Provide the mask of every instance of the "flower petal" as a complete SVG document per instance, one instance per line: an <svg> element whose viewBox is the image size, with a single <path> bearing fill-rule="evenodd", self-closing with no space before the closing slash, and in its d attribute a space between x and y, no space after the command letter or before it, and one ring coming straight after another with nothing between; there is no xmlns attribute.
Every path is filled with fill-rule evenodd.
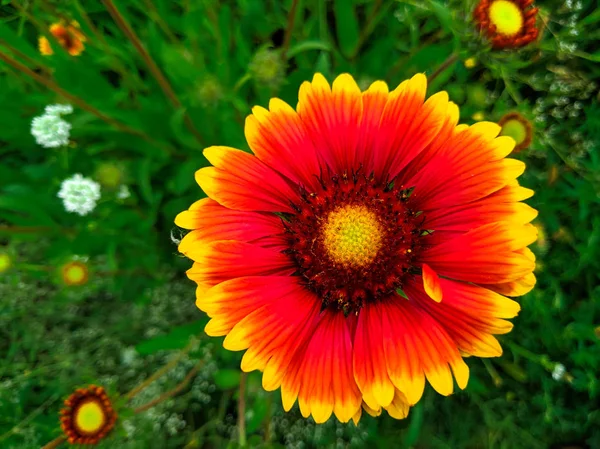
<svg viewBox="0 0 600 449"><path fill-rule="evenodd" d="M340 75L334 80L332 88L322 75L318 73L313 76L312 82L304 82L300 88L297 108L298 112L310 134L315 147L319 149L326 162L334 173L341 174L357 168L356 152L360 122L363 108L361 92L351 75L347 74Z"/></svg>
<svg viewBox="0 0 600 449"><path fill-rule="evenodd" d="M243 371L264 370L263 384L268 391L278 388L297 349L303 346L304 342L311 337L317 324L321 301L303 286L293 277L287 277L272 277L260 279L247 278L236 296L241 297L242 303L255 301L256 309L239 321L229 332L223 344L226 349L236 351L247 349L240 364ZM230 319L226 314L227 310L222 310L224 320ZM236 300L234 295L230 301L233 308ZM235 314L239 312L228 310Z"/></svg>
<svg viewBox="0 0 600 449"><path fill-rule="evenodd" d="M379 131L379 126L382 114L389 97L389 90L387 84L382 81L376 81L362 94L363 112L361 119L357 148L356 159L359 163L362 161L364 173L368 175L373 171L373 150Z"/></svg>
<svg viewBox="0 0 600 449"><path fill-rule="evenodd" d="M268 110L258 106L253 108L253 114L247 117L245 127L245 133L249 146L257 157L263 162L295 182L308 187L318 182L316 176L320 175L320 166L318 153L301 118L291 106L279 99L273 97L270 101Z"/></svg>
<svg viewBox="0 0 600 449"><path fill-rule="evenodd" d="M435 272L430 266L424 263L422 266L422 270L423 286L428 296L436 302L441 302L443 294L439 276Z"/></svg>
<svg viewBox="0 0 600 449"><path fill-rule="evenodd" d="M217 240L233 240L254 243L264 247L271 247L276 246L283 248L286 242L280 218L273 214L256 212L240 211L226 208L210 198L205 198L193 204L189 210L182 212L176 217L175 222L178 226L192 230L182 240L179 246L179 251L184 254L188 253L194 246Z"/></svg>
<svg viewBox="0 0 600 449"><path fill-rule="evenodd" d="M407 293L424 310L441 325L463 353L481 357L495 357L502 354L502 350L494 335L508 333L514 326L509 322L500 318L511 318L517 315L521 307L516 302L484 288L470 284L443 279L441 283L445 294L444 301L440 304L432 304L423 289L417 286L408 287Z"/></svg>
<svg viewBox="0 0 600 449"><path fill-rule="evenodd" d="M493 284L480 284L481 286L489 289L503 295L515 297L524 295L532 290L537 282L534 273L530 273L512 282Z"/></svg>
<svg viewBox="0 0 600 449"><path fill-rule="evenodd" d="M410 409L410 407L405 395L397 389L395 389L395 393L393 401L391 402L389 406L385 407L386 410L391 417L395 419L403 419L407 417Z"/></svg>
<svg viewBox="0 0 600 449"><path fill-rule="evenodd" d="M189 278L204 286L211 286L230 279L247 276L261 276L291 275L295 270L295 264L284 254L252 244L230 240L216 241L192 247L185 255L196 262L187 272Z"/></svg>
<svg viewBox="0 0 600 449"><path fill-rule="evenodd" d="M292 212L291 202L298 199L298 195L280 175L261 161L255 156L233 148L213 146L204 150L204 156L215 166L202 168L196 172L196 180L207 195L224 206L233 209L251 211L284 212Z"/></svg>
<svg viewBox="0 0 600 449"><path fill-rule="evenodd" d="M387 372L385 355L383 347L382 320L378 304L366 303L359 312L357 326L354 337L353 371L356 382L362 394L364 402L372 409L389 406L394 397L394 386L390 380Z"/></svg>
<svg viewBox="0 0 600 449"><path fill-rule="evenodd" d="M517 252L535 241L537 237L537 231L535 227L529 224L525 225L516 225L504 222L486 224L454 238L446 240L423 251L420 259L431 266L435 272L448 277L469 282L488 284L511 282L532 272L535 267L535 263L528 255Z"/></svg>
<svg viewBox="0 0 600 449"><path fill-rule="evenodd" d="M352 342L347 322L342 312L326 310L322 314L316 329L306 347L298 351L288 369L281 388L283 405L285 410L289 410L298 397L301 412L304 417L312 415L316 423L323 423L334 413L340 422L347 422L356 415L361 405L361 396L352 373Z"/></svg>
<svg viewBox="0 0 600 449"><path fill-rule="evenodd" d="M417 74L411 79L400 84L395 90L390 93L382 115L376 141L374 147L374 175L391 180L433 140L443 126L448 106L448 95L444 92L436 93L424 103L427 81L424 74Z"/></svg>
<svg viewBox="0 0 600 449"><path fill-rule="evenodd" d="M468 380L469 371L452 339L434 319L410 301L398 296L392 300L381 302L383 322L382 330L384 337L384 346L389 376L394 384L406 397L409 404L415 404L420 398L423 392L425 376L436 391L443 395L450 395L453 390L452 370L460 389L464 389ZM432 307L439 305L431 303Z"/></svg>

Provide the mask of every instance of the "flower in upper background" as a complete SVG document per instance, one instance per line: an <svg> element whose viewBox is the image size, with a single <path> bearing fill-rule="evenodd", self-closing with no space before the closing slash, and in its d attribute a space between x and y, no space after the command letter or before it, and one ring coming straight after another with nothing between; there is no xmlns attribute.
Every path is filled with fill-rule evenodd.
<svg viewBox="0 0 600 449"><path fill-rule="evenodd" d="M64 284L68 286L78 286L83 285L87 283L89 279L89 270L87 265L84 261L80 260L75 260L65 264L60 268L60 272L61 278Z"/></svg>
<svg viewBox="0 0 600 449"><path fill-rule="evenodd" d="M31 125L31 132L35 139L36 143L46 148L55 148L60 147L69 143L71 124L62 119L59 113L49 113L47 112L42 115L33 118ZM52 106L48 106L46 109L50 108Z"/></svg>
<svg viewBox="0 0 600 449"><path fill-rule="evenodd" d="M53 104L55 105L50 105L46 106L45 111L46 114L51 115L65 115L73 113L73 109L72 105L68 104Z"/></svg>
<svg viewBox="0 0 600 449"><path fill-rule="evenodd" d="M197 101L204 107L214 107L223 99L224 95L223 89L219 81L216 77L212 76L206 76L199 84L197 90Z"/></svg>
<svg viewBox="0 0 600 449"><path fill-rule="evenodd" d="M120 187L123 183L125 179L126 175L125 171L121 165L122 164L111 162L103 162L96 168L95 173L95 177L102 186L111 189L116 189Z"/></svg>
<svg viewBox="0 0 600 449"><path fill-rule="evenodd" d="M281 53L279 51L268 48L261 48L254 56L249 66L249 71L253 78L260 84L266 85L272 88L278 87L283 81L285 77L285 64L281 57Z"/></svg>
<svg viewBox="0 0 600 449"><path fill-rule="evenodd" d="M510 137L514 139L516 143L513 153L517 153L529 147L531 144L533 137L533 127L530 121L525 118L524 116L517 112L511 112L504 115L497 123L502 127L501 135Z"/></svg>
<svg viewBox="0 0 600 449"><path fill-rule="evenodd" d="M66 407L61 410L60 415L61 427L66 436L69 444L96 444L105 437L113 428L117 419L117 415L113 408L112 403L102 387L91 385L89 387L78 389L66 399L64 403Z"/></svg>
<svg viewBox="0 0 600 449"><path fill-rule="evenodd" d="M12 260L9 254L4 252L0 252L0 274L5 272L9 270L12 265Z"/></svg>
<svg viewBox="0 0 600 449"><path fill-rule="evenodd" d="M80 30L80 26L78 22L72 21L67 25L62 21L53 24L49 27L49 31L63 48L72 56L78 56L83 52L86 39L82 32ZM39 36L39 50L42 55L52 55L54 52L48 39L44 36Z"/></svg>
<svg viewBox="0 0 600 449"><path fill-rule="evenodd" d="M125 200L131 196L130 188L126 185L121 185L118 190L117 193L117 198L121 200Z"/></svg>
<svg viewBox="0 0 600 449"><path fill-rule="evenodd" d="M523 47L533 41L538 37L539 31L536 25L538 8L532 7L533 0L481 0L476 7L474 11L473 16L479 30L486 35L494 49L515 48Z"/></svg>
<svg viewBox="0 0 600 449"><path fill-rule="evenodd" d="M213 166L200 169L195 178L207 196L176 217L176 225L191 230L180 243L179 250L194 262L187 275L198 284L196 305L212 318L204 330L211 336L225 336L224 348L235 351L246 350L241 363L242 371L262 370L265 390L280 389L285 411L298 400L302 415L322 424L333 414L341 421L359 420L362 410L377 416L384 408L393 418L404 418L423 393L426 380L442 395L452 394L454 378L459 388L465 388L470 373L462 355L498 357L503 351L493 334L509 333L513 324L503 318L514 318L521 307L506 296L519 296L534 288L535 257L527 247L536 240L536 229L530 223L538 213L522 201L534 193L516 182L525 169L524 162L506 158L515 145L510 137L497 137L501 127L489 122L458 126L459 110L443 91L426 99L426 77L420 73L390 92L386 83L377 80L363 93L349 74L339 75L331 86L320 73L301 85L297 110L277 98L270 100L269 110L256 106L246 120L245 135L253 154L227 147L210 147L203 152Z"/></svg>
<svg viewBox="0 0 600 449"><path fill-rule="evenodd" d="M474 68L477 64L477 59L472 57L465 60L464 63L465 68L470 69Z"/></svg>
<svg viewBox="0 0 600 449"><path fill-rule="evenodd" d="M83 216L93 211L96 206L97 202L100 198L100 184L89 178L85 178L80 174L75 174L74 176L63 181L57 196L62 199L65 209L69 212L73 212Z"/></svg>

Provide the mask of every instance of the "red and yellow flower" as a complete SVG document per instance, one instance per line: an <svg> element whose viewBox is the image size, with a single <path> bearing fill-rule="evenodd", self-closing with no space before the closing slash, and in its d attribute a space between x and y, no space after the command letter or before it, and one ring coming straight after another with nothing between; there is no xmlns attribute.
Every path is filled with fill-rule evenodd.
<svg viewBox="0 0 600 449"><path fill-rule="evenodd" d="M67 441L71 444L95 444L105 437L113 428L117 419L117 415L113 408L110 400L102 387L91 385L89 387L78 389L65 400L65 407L60 412L61 427L67 438Z"/></svg>
<svg viewBox="0 0 600 449"><path fill-rule="evenodd" d="M379 80L362 93L351 75L340 75L331 85L319 74L301 86L296 110L277 98L270 101L268 109L256 106L246 120L245 134L253 154L227 147L210 147L203 152L212 165L196 172L196 180L208 196L177 216L176 225L191 230L180 243L179 250L195 262L187 275L197 283L197 306L212 317L205 330L210 336L225 336L224 347L234 351L246 350L241 363L242 371L262 370L265 390L281 389L284 408L288 411L298 399L301 413L321 424L333 414L342 422L359 419L362 409L375 416L384 409L394 418L404 418L423 393L427 380L440 395L452 394L454 378L459 388L465 388L470 372L462 356L497 357L503 352L494 335L510 332L512 324L504 319L516 316L520 305L506 296L519 296L533 289L535 258L527 246L536 240L536 228L529 223L538 213L522 202L534 192L519 185L516 178L524 172L524 162L505 158L514 148L513 138L497 137L501 128L492 122L458 126L459 110L444 91L426 98L426 77L420 73L391 91Z"/></svg>
<svg viewBox="0 0 600 449"><path fill-rule="evenodd" d="M84 50L85 35L81 32L79 23L75 21L71 21L68 25L63 22L65 21L61 21L53 24L49 27L49 32L68 53L73 56L79 56ZM40 53L45 56L52 55L54 52L48 39L44 36L40 36L38 41Z"/></svg>
<svg viewBox="0 0 600 449"><path fill-rule="evenodd" d="M89 278L89 270L87 264L79 260L69 262L65 263L60 269L60 273L61 279L64 284L68 286L77 286L84 285L88 282Z"/></svg>
<svg viewBox="0 0 600 449"><path fill-rule="evenodd" d="M494 49L515 48L523 47L538 38L539 31L536 25L538 9L532 6L534 0L481 0L476 7L474 11L473 16L479 30L486 35Z"/></svg>
<svg viewBox="0 0 600 449"><path fill-rule="evenodd" d="M531 145L533 138L533 126L530 121L518 112L509 112L502 117L498 122L502 129L500 134L512 137L515 141L516 145L513 151L515 154L527 148Z"/></svg>

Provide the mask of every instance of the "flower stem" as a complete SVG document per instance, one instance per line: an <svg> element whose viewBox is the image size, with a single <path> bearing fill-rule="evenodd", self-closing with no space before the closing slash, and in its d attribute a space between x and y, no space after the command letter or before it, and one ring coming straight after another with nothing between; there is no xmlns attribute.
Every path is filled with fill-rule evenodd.
<svg viewBox="0 0 600 449"><path fill-rule="evenodd" d="M246 403L245 405L246 386L247 374L248 373L242 372L240 379L239 391L238 406L238 441L240 447L246 447L246 434L245 411Z"/></svg>
<svg viewBox="0 0 600 449"><path fill-rule="evenodd" d="M194 346L196 342L192 340L185 348L181 350L179 354L175 357L167 364L157 371L151 376L147 379L135 387L129 392L125 396L128 400L132 399L138 394L159 378L175 367L187 353L191 351Z"/></svg>
<svg viewBox="0 0 600 449"><path fill-rule="evenodd" d="M167 79L158 66L147 51L131 26L125 18L119 11L112 0L102 0L102 2L110 14L117 25L129 40L137 51L163 91L164 94L175 109L182 109L183 106ZM204 145L203 140L200 134L196 129L190 117L186 112L183 117L184 122L189 131L193 134L200 145Z"/></svg>
<svg viewBox="0 0 600 449"><path fill-rule="evenodd" d="M287 25L284 39L281 51L281 58L285 61L287 53L291 41L291 37L294 26L296 14L297 7L300 0L293 0L288 16Z"/></svg>
<svg viewBox="0 0 600 449"><path fill-rule="evenodd" d="M137 414L143 412L168 399L176 395L181 391L187 386L202 367L204 363L203 361L200 361L191 369L183 380L172 389L162 394L156 398L136 408L133 412Z"/></svg>
<svg viewBox="0 0 600 449"><path fill-rule="evenodd" d="M427 81L429 85L430 84L441 74L448 68L454 64L458 59L459 57L458 53L453 53L429 76Z"/></svg>
<svg viewBox="0 0 600 449"><path fill-rule="evenodd" d="M66 437L64 436L60 436L43 446L41 449L54 449L58 447L64 442L66 441Z"/></svg>

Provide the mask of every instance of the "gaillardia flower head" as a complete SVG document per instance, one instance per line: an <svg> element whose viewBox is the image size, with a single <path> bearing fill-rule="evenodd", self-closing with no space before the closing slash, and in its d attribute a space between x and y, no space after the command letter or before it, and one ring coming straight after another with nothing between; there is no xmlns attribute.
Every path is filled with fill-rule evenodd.
<svg viewBox="0 0 600 449"><path fill-rule="evenodd" d="M498 122L502 129L501 131L501 135L510 136L515 140L516 145L513 151L515 154L529 147L531 144L533 137L533 127L530 121L525 118L524 116L517 112L511 112L504 115Z"/></svg>
<svg viewBox="0 0 600 449"><path fill-rule="evenodd" d="M80 30L79 22L71 21L68 25L61 21L53 24L49 27L49 31L63 48L72 56L78 56L83 52L86 39L84 35ZM48 39L44 36L39 36L39 49L41 54L47 56L52 55L54 52Z"/></svg>
<svg viewBox="0 0 600 449"><path fill-rule="evenodd" d="M539 31L536 25L538 8L532 7L533 0L481 0L476 7L474 11L473 16L479 30L486 35L494 49L515 48L523 47L533 41L538 37Z"/></svg>
<svg viewBox="0 0 600 449"><path fill-rule="evenodd" d="M65 400L65 407L61 410L60 415L61 427L66 436L69 443L83 445L95 444L105 437L113 428L117 419L117 415L113 408L110 400L102 387L91 385L87 388L78 389Z"/></svg>
<svg viewBox="0 0 600 449"><path fill-rule="evenodd" d="M497 137L501 128L492 122L458 126L459 110L442 91L426 99L426 77L420 73L390 92L384 82L376 81L363 93L349 74L340 75L331 86L320 73L301 86L297 110L278 99L271 99L268 110L257 106L246 120L245 134L253 154L227 147L210 147L203 152L212 165L196 172L197 181L208 196L177 216L175 224L191 230L180 243L179 250L195 262L187 275L197 283L197 306L211 317L205 331L212 336L225 336L224 348L245 351L241 365L243 371L263 370L263 387L268 390L281 389L284 408L288 411L298 399L301 413L321 424L333 414L342 422L359 419L362 409L375 416L385 409L393 418L406 418L410 406L420 400L427 380L443 396L453 392L453 377L460 388L466 387L469 371L462 355L489 357L501 355L501 347L493 335L509 332L513 325L504 319L516 316L520 305L505 296L522 295L534 286L534 254L526 247L536 239L536 229L529 223L538 213L520 201L533 194L515 180L524 170L523 162L506 158L515 144L510 137Z"/></svg>
<svg viewBox="0 0 600 449"><path fill-rule="evenodd" d="M67 263L61 266L60 271L60 276L63 283L68 286L78 286L83 285L87 283L89 278L89 270L87 264L81 260L76 260Z"/></svg>

